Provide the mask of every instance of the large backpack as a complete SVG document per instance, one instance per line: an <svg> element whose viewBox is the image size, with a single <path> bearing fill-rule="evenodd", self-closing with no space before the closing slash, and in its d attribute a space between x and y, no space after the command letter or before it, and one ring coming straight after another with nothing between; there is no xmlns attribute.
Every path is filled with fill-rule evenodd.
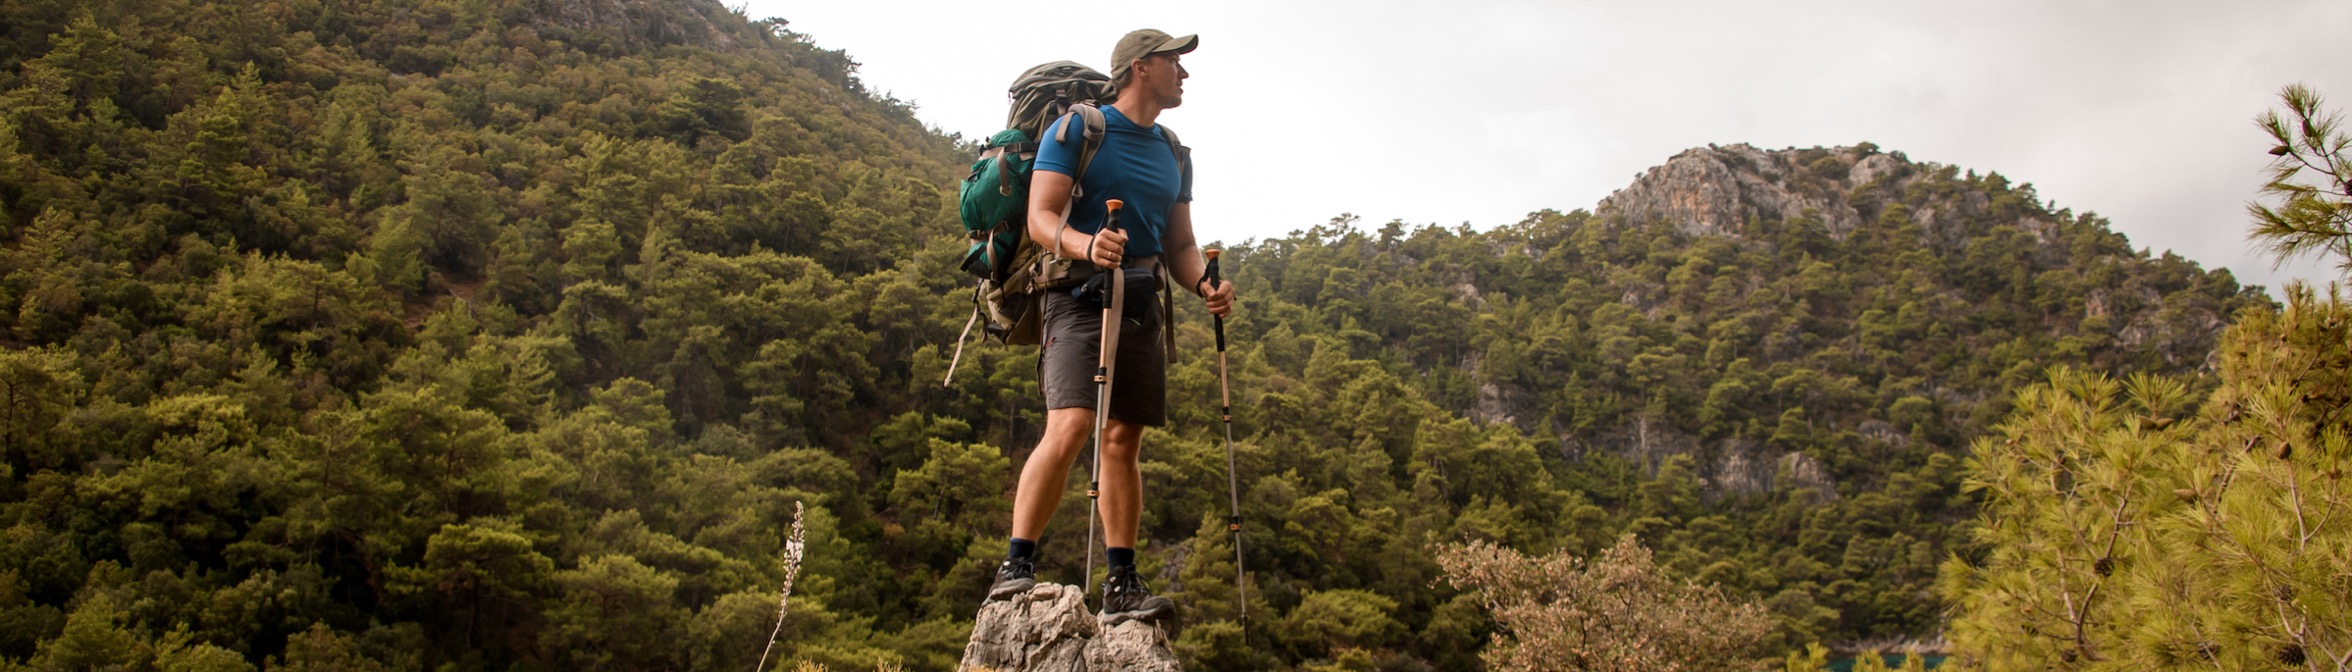
<svg viewBox="0 0 2352 672"><path fill-rule="evenodd" d="M1093 268L1082 260L1065 260L1029 240L1026 221L1030 179L1041 137L1060 118L1075 117L1055 130L1060 143L1074 130L1082 135L1072 197L1084 196L1078 184L1102 144L1107 124L1098 106L1115 96L1110 77L1072 61L1057 61L1029 68L1010 87L1009 127L991 136L960 187L960 217L970 244L959 267L974 278L974 311L958 340L945 383L950 381L973 326L981 325L987 338L1014 345L1038 344L1042 338L1039 292L1078 281ZM1159 126L1182 170L1189 172L1189 155L1172 130Z"/></svg>

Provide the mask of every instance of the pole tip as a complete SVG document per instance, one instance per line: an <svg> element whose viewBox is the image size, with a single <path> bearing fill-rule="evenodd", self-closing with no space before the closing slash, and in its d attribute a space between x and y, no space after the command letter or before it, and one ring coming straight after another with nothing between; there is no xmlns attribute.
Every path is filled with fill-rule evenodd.
<svg viewBox="0 0 2352 672"><path fill-rule="evenodd" d="M1106 202L1106 206L1109 211L1117 211L1122 209L1124 205L1123 199L1108 199Z"/></svg>

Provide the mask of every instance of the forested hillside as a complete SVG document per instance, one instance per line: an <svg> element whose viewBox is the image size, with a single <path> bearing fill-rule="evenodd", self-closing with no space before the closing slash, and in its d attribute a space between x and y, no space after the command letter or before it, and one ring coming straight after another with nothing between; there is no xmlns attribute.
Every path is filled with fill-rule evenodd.
<svg viewBox="0 0 2352 672"><path fill-rule="evenodd" d="M1948 166L1918 163L1869 147L1766 151L1743 146L1693 149L1650 171L1603 203L1598 214L1542 212L1493 232L1359 225L1345 220L1228 252L1238 285L1253 290L1234 342L1250 345L1265 382L1251 387L1266 471L1298 470L1301 492L1323 492L1372 529L1391 530L1381 514L1423 519L1389 540L1487 538L1520 547L1598 551L1621 530L1637 533L1670 569L1763 600L1781 622L1787 645L1935 634L1944 608L1930 590L1939 563L1952 552L1974 553L1955 532L1976 506L1959 488L1969 442L2007 414L2010 391L2040 381L2050 365L2181 374L2206 390L2215 342L2230 315L2269 299L2175 255L2147 256L2093 215L2052 209L2030 187ZM1328 557L1297 555L1288 574L1329 581ZM1385 465L1395 486L1365 483L1365 465ZM1402 558L1370 547L1337 557ZM1264 516L1295 520L1302 511L1273 507ZM1259 548L1286 543L1270 533Z"/></svg>
<svg viewBox="0 0 2352 672"><path fill-rule="evenodd" d="M0 51L0 203L7 211L4 299L7 481L0 564L0 654L42 669L200 659L359 669L358 656L395 668L750 668L774 619L782 532L795 499L814 506L810 559L784 653L846 665L889 655L929 662L961 645L957 610L913 608L932 583L899 576L925 559L893 545L886 483L928 454L927 435L957 436L956 420L898 414L923 404L909 375L915 344L944 339L957 307L916 245L946 230L954 145L858 84L849 57L708 2L8 2Z"/></svg>
<svg viewBox="0 0 2352 672"><path fill-rule="evenodd" d="M39 669L741 669L754 663L775 621L783 539L794 501L810 506L808 557L777 652L837 669L951 669L1003 542L1012 474L1039 426L1033 350L987 347L969 354L951 389L938 384L969 305L951 204L967 150L861 84L849 56L705 0L21 1L0 6L0 528L0 666ZM1206 315L1182 308L1170 427L1148 434L1144 570L1188 607L1178 651L1201 669L1291 668L1333 662L1397 669L1472 669L1491 626L1475 601L1437 582L1436 543L1482 540L1530 551L1596 551L1631 530L1673 571L1767 603L1782 645L1937 632L1943 606L1927 587L1975 505L1958 490L1958 457L2004 413L2008 391L2056 364L2192 375L2206 370L2221 324L2263 295L2171 255L2146 257L2097 218L2054 209L2028 187L1865 147L1764 152L1736 145L1682 154L1590 212L1543 212L1487 232L1346 219L1231 247L1224 263L1242 298L1231 327L1253 627L1231 623L1232 572ZM1044 571L1077 580L1086 499L1071 496L1045 544ZM1217 141L1194 137L1208 166Z"/></svg>

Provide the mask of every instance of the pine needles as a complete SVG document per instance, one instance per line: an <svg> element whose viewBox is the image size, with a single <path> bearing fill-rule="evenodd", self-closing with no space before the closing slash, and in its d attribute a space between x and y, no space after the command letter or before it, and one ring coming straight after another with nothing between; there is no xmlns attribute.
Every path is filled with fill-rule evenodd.
<svg viewBox="0 0 2352 672"><path fill-rule="evenodd" d="M2280 94L2288 115L2271 110L2258 117L2257 124L2277 143L2269 152L2274 158L2269 168L2269 179L2259 193L2277 199L2276 204L2250 203L2248 209L2256 222L2251 236L2270 250L2282 264L2296 257L2334 255L2338 269L2352 275L2352 160L2344 155L2352 140L2339 130L2341 115L2324 111L2320 94L2299 84L2286 87Z"/></svg>

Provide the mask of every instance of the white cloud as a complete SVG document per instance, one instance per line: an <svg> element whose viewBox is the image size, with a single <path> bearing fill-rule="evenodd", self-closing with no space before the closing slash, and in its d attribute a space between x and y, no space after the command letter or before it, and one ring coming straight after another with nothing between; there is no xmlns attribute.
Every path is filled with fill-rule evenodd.
<svg viewBox="0 0 2352 672"><path fill-rule="evenodd" d="M2278 272L2245 242L2243 206L2259 184L2267 144L2251 123L2286 83L2305 82L2352 104L2352 76L2335 59L2352 24L2352 4L2334 1L1869 3L1859 2L1351 2L1038 3L1009 12L1002 3L755 1L744 6L749 16L780 16L821 45L849 51L868 86L916 103L925 122L972 138L1002 126L1004 89L1021 69L1064 58L1103 67L1116 37L1138 26L1202 35L1202 49L1188 56L1187 105L1162 118L1198 150L1197 218L1205 238L1234 240L1280 235L1350 211L1371 222L1506 224L1533 210L1588 208L1639 172L1690 146L1744 142L1769 147L1872 143L1922 159L2004 173L2065 208L2102 213L2139 246L2174 250L2209 267L2228 267L2243 281L2275 286L2287 278L2328 279L2333 271L2310 263Z"/></svg>

